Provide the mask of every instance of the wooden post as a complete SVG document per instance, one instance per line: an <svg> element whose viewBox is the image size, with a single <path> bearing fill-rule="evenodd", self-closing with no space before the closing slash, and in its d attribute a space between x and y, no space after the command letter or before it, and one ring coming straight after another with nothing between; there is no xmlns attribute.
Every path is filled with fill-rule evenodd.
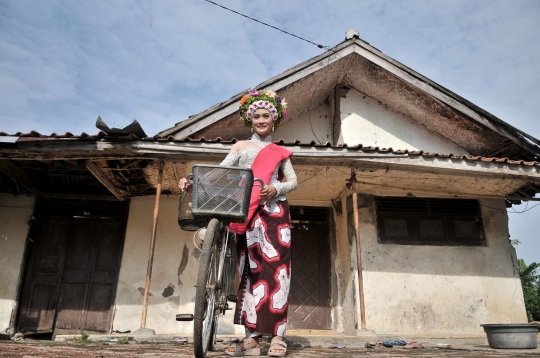
<svg viewBox="0 0 540 358"><path fill-rule="evenodd" d="M160 200L162 189L163 171L164 165L164 161L160 159L159 164L159 174L157 186L156 191L156 196L154 208L153 223L151 239L148 262L147 269L146 281L144 293L143 304L143 308L141 320L141 328L146 328L146 323L149 293L151 278L153 264L153 260L155 244L157 228L159 210Z"/></svg>
<svg viewBox="0 0 540 358"><path fill-rule="evenodd" d="M362 266L361 254L360 233L358 206L357 191L358 193L358 183L356 179L355 169L353 167L351 170L351 177L350 182L352 185L352 200L354 219L356 242L357 269L358 271L358 283L359 287L360 303L361 329L366 329L365 309L364 302L364 298Z"/></svg>

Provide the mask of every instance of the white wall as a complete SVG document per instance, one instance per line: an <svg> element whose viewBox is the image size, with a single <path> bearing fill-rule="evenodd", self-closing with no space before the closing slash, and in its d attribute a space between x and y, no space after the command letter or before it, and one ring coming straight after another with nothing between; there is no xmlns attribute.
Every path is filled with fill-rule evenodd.
<svg viewBox="0 0 540 358"><path fill-rule="evenodd" d="M177 322L174 317L179 313L193 313L199 252L193 245L193 232L185 232L180 229L177 220L178 196L162 196L161 200L155 249L146 328L154 329L157 334L169 334L192 335L193 322ZM144 291L150 242L155 196L132 198L117 291L113 329L127 329L134 331L140 327ZM220 321L220 333L234 333L235 331L243 333L243 329L232 324L233 311L228 311L224 320ZM168 292L174 285L174 291L170 296Z"/></svg>
<svg viewBox="0 0 540 358"><path fill-rule="evenodd" d="M484 335L480 323L527 323L515 251L508 241L507 214L502 200L481 200L485 235L488 243L488 247L394 245L378 243L376 218L372 196L361 196L359 212L367 328L380 333L411 335L441 334L446 335ZM344 267L350 259L346 256L340 260ZM351 279L341 284L353 285Z"/></svg>
<svg viewBox="0 0 540 358"><path fill-rule="evenodd" d="M25 244L29 229L28 223L34 210L34 198L25 196L15 197L10 194L0 194L0 267L2 268L0 272L0 333L4 334L9 326L13 309L15 309L17 288L20 278L20 272L23 259Z"/></svg>
<svg viewBox="0 0 540 358"><path fill-rule="evenodd" d="M427 129L401 114L395 113L373 99L366 97L356 90L351 89L347 94L346 98L342 98L340 103L341 117L341 134L338 143L345 143L350 146L360 144L367 146L378 146L382 148L386 148L430 151L442 153L459 155L468 154L464 149L427 130Z"/></svg>
<svg viewBox="0 0 540 358"><path fill-rule="evenodd" d="M282 124L272 135L273 140L283 139L287 142L294 142L296 139L303 143L309 143L313 141L317 142L313 132L322 143L332 142L332 121L328 104L324 103L316 107L311 109L310 114L306 113L303 114L291 121ZM310 124L309 119L311 119L311 127Z"/></svg>
<svg viewBox="0 0 540 358"><path fill-rule="evenodd" d="M413 246L378 244L376 218L371 196L361 196L359 214L360 220L366 316L367 328L382 333L405 335L483 335L480 323L494 323L527 322L514 249L508 242L507 216L502 201L483 199L482 204L496 209L482 207L484 228L488 247ZM158 334L192 335L192 322L175 322L176 313L192 313L198 261L191 234L180 231L177 222L177 197L162 197L146 328L154 328ZM141 197L132 199L117 294L113 329L139 329L151 229L154 197ZM333 328L341 332L351 333L360 328L359 321L355 242L348 236L346 198L343 194L343 215L335 216L337 261L333 268L337 282L333 282ZM241 327L232 325L233 312L229 310L220 333L243 333ZM168 298L163 295L167 286L174 287L174 292Z"/></svg>

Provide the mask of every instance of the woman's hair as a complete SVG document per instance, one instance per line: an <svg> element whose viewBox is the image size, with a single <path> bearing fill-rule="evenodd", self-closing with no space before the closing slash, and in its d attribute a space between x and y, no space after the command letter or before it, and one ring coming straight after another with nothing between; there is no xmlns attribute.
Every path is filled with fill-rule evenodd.
<svg viewBox="0 0 540 358"><path fill-rule="evenodd" d="M251 127L251 121L253 115L257 109L266 109L272 116L273 121L276 128L280 125L281 121L287 116L287 103L279 97L277 93L270 90L266 91L262 90L254 90L249 93L244 95L240 101L240 105L239 109L240 121L241 119L246 127Z"/></svg>

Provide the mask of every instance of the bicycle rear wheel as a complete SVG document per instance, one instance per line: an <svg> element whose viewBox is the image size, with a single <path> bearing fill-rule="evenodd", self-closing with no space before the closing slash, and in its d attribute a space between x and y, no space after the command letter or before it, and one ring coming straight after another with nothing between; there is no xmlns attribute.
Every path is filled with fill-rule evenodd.
<svg viewBox="0 0 540 358"><path fill-rule="evenodd" d="M216 305L216 288L219 254L218 240L220 239L221 227L221 223L216 219L212 219L208 225L204 239L201 255L199 261L194 316L194 352L196 358L205 358L210 346L210 340L213 339L213 329Z"/></svg>

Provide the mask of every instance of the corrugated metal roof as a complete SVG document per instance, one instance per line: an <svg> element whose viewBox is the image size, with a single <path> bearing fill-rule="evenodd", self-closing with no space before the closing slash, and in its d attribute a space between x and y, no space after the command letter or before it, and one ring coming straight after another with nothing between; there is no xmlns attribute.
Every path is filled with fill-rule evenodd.
<svg viewBox="0 0 540 358"><path fill-rule="evenodd" d="M291 142L286 142L281 138L273 143L284 146L319 147L346 149L369 153L406 154L411 157L421 156L426 157L434 157L447 158L455 160L478 161L495 163L528 166L540 166L540 162L536 161L513 160L509 158L490 157L486 157L471 155L455 155L451 153L446 153L430 152L422 150L412 150L387 148L376 146L365 146L361 144L350 146L344 143L334 147L329 141L323 144L318 144L314 141L307 143L303 143L298 140ZM18 142L23 142L49 140L79 140L83 141L96 140L140 141L151 142L168 143L172 142L177 143L197 142L231 144L237 143L238 139L224 140L220 137L213 139L207 139L203 137L196 139L192 139L188 137L181 139L177 139L171 136L163 137L156 135L152 137L140 138L133 134L112 136L102 132L92 135L84 133L77 135L67 132L61 135L54 133L47 135L43 135L35 131L27 133L18 132L14 135L9 135L4 132L0 132L0 136L19 136Z"/></svg>
<svg viewBox="0 0 540 358"><path fill-rule="evenodd" d="M4 132L0 132L0 137L4 136L15 137L20 137L16 142L26 141L49 140L60 139L67 140L65 139L80 140L91 140L108 139L131 140L140 140L141 138L132 133L128 135L109 135L101 131L96 134L90 135L84 132L78 135L72 134L71 132L67 132L63 134L52 133L49 135L45 135L33 130L27 133L18 132L14 134L8 134Z"/></svg>

